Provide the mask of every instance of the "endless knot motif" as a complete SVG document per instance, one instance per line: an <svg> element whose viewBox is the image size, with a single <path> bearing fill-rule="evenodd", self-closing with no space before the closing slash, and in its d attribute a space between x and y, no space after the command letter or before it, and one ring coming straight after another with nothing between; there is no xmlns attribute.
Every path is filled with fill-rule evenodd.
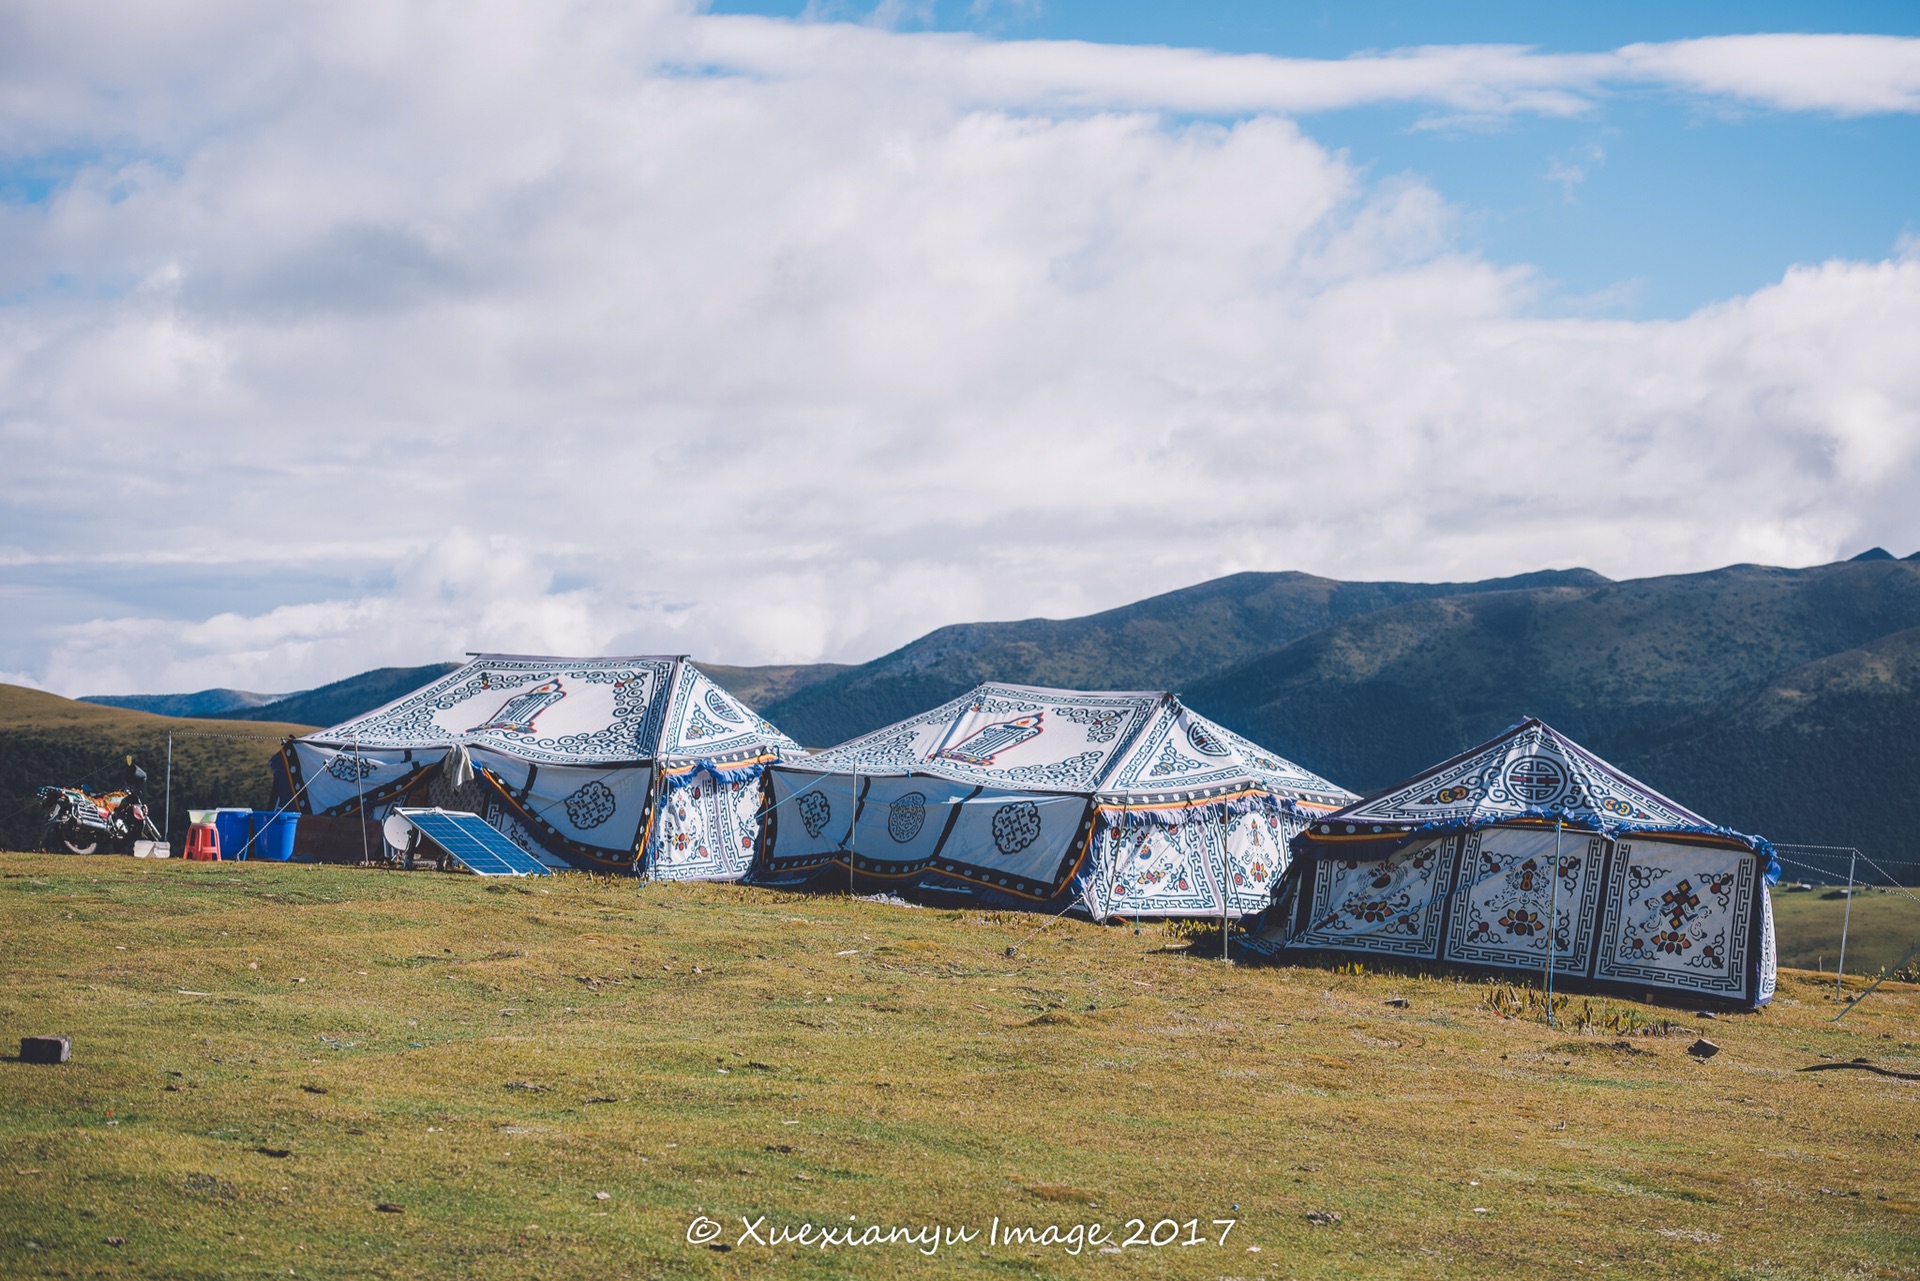
<svg viewBox="0 0 1920 1281"><path fill-rule="evenodd" d="M602 824L612 817L617 807L617 801L614 792L601 781L595 780L587 783L565 799L564 804L569 821L578 830L589 830Z"/></svg>
<svg viewBox="0 0 1920 1281"><path fill-rule="evenodd" d="M1041 821L1037 806L1031 802L1023 801L1002 807L993 818L992 831L995 845L1003 855L1012 856L1030 846L1040 833Z"/></svg>

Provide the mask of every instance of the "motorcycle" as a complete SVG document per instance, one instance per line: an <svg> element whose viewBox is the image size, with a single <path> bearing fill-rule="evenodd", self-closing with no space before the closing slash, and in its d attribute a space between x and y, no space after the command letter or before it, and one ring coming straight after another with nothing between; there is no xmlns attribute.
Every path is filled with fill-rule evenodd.
<svg viewBox="0 0 1920 1281"><path fill-rule="evenodd" d="M123 788L97 795L81 787L42 786L37 794L45 823L43 846L49 851L86 855L98 852L132 853L135 841L164 839L152 821L150 810L141 794L148 776L128 758Z"/></svg>

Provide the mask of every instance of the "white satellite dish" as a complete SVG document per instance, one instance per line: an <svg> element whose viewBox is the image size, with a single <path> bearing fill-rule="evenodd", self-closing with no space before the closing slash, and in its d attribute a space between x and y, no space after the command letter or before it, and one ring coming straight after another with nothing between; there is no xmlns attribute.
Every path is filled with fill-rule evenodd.
<svg viewBox="0 0 1920 1281"><path fill-rule="evenodd" d="M403 854L410 852L419 839L418 829L404 816L397 812L391 812L385 820L382 829L384 839L389 846Z"/></svg>

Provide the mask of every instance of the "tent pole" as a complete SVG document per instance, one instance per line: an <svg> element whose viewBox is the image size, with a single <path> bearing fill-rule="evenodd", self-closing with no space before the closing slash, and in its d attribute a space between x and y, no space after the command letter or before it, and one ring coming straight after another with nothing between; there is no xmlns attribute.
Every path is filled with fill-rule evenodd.
<svg viewBox="0 0 1920 1281"><path fill-rule="evenodd" d="M1554 860L1550 870L1550 901L1547 925L1548 939L1545 979L1546 1003L1546 1020L1549 1027L1554 1027L1552 995L1553 973L1556 946L1557 916L1557 890L1560 866L1562 820L1556 818Z"/></svg>
<svg viewBox="0 0 1920 1281"><path fill-rule="evenodd" d="M1845 911L1843 915L1843 932L1839 959L1836 972L1836 1000L1843 994L1844 961L1850 924L1850 914L1856 862L1858 855L1857 847L1850 850L1848 882Z"/></svg>
<svg viewBox="0 0 1920 1281"><path fill-rule="evenodd" d="M362 836L363 854L362 867L370 864L370 851L366 829L366 817L364 799L364 763L359 752L356 729L353 739L354 767L358 800L358 821Z"/></svg>
<svg viewBox="0 0 1920 1281"><path fill-rule="evenodd" d="M854 894L854 866L857 850L857 828L859 787L857 765L851 771L851 788L850 821L848 839L848 891L851 898Z"/></svg>
<svg viewBox="0 0 1920 1281"><path fill-rule="evenodd" d="M164 829L170 840L171 824L171 765L173 750L173 735L171 730L168 735L165 780L165 806Z"/></svg>
<svg viewBox="0 0 1920 1281"><path fill-rule="evenodd" d="M1220 816L1220 832L1222 843L1221 917L1222 929L1222 962L1230 962L1230 939L1228 915L1230 872L1230 857L1227 846L1228 842L1229 820L1223 804Z"/></svg>

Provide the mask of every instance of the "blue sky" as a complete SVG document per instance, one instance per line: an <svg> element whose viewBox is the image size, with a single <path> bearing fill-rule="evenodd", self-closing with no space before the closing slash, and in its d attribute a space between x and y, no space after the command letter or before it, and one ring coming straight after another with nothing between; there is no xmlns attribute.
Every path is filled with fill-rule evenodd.
<svg viewBox="0 0 1920 1281"><path fill-rule="evenodd" d="M1521 115L1436 127L1426 106L1372 106L1305 115L1303 128L1377 176L1415 174L1460 206L1464 239L1498 261L1533 264L1543 273L1543 307L1602 315L1669 318L1770 283L1793 263L1884 257L1904 234L1920 232L1920 116L1886 114L1846 119L1708 102L1662 89L1615 91L1589 116L1567 120ZM1425 45L1516 44L1556 53L1600 52L1629 44L1759 32L1812 32L1920 35L1920 3L1596 3L1416 4L1358 0L1351 3L1154 3L1057 0L985 5L950 1L881 10L902 30L964 31L996 38L1160 45L1326 59ZM765 3L718 0L712 11L835 21L874 21L875 6L782 0Z"/></svg>
<svg viewBox="0 0 1920 1281"><path fill-rule="evenodd" d="M477 11L421 0L101 1L0 10L0 455L15 464L0 505L0 678L72 694L312 687L376 665L416 665L468 652L689 653L720 663L863 661L948 622L1084 614L1241 570L1299 570L1345 579L1459 581L1581 565L1620 579L1752 562L1792 567L1920 541L1920 6L1181 4L706 5L697 0L500 0Z"/></svg>

